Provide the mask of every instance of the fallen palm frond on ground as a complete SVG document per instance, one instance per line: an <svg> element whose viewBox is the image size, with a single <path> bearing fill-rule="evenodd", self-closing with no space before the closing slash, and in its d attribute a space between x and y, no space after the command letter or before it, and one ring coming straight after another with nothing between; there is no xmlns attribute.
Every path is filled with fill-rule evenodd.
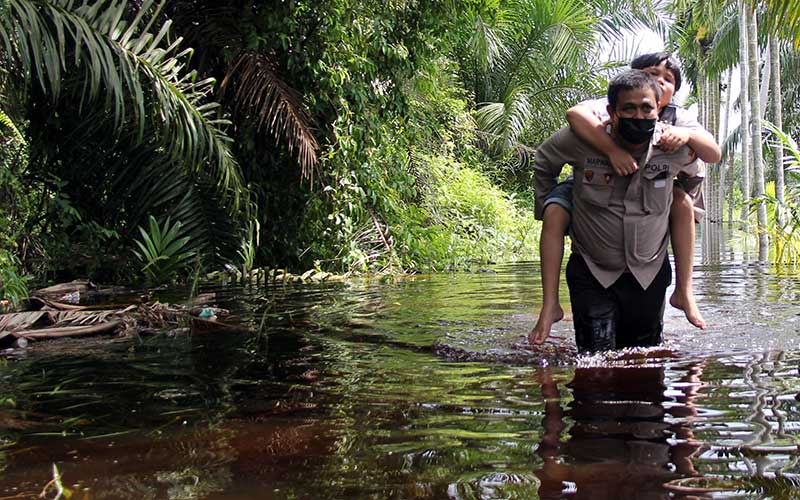
<svg viewBox="0 0 800 500"><path fill-rule="evenodd" d="M155 333L181 327L194 327L201 330L247 331L247 328L215 321L216 317L228 314L225 310L212 307L172 305L155 302L135 304L120 308L95 310L83 306L58 302L41 297L31 297L27 303L28 311L0 314L0 347L17 346L24 346L30 341L105 334L132 335Z"/></svg>

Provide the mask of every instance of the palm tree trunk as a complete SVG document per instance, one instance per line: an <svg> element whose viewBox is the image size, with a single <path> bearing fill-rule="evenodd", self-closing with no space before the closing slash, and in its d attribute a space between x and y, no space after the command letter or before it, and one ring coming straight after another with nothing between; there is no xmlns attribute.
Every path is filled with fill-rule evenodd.
<svg viewBox="0 0 800 500"><path fill-rule="evenodd" d="M750 73L749 77L751 105L751 138L755 179L755 196L761 198L757 205L758 236L759 246L759 262L766 262L768 255L767 212L766 202L763 197L765 193L765 185L763 159L761 140L761 104L759 82L757 16L754 7L747 7L748 57Z"/></svg>
<svg viewBox="0 0 800 500"><path fill-rule="evenodd" d="M719 180L721 176L720 164L718 163L710 166L711 177L710 179L710 192L712 201L713 213L712 225L713 229L711 234L713 258L715 262L719 262L721 237L720 230L720 224L722 217L722 211L720 201L721 186ZM709 110L711 116L712 126L712 130L719 142L720 114L720 73L715 73L710 78L709 85L710 89Z"/></svg>
<svg viewBox="0 0 800 500"><path fill-rule="evenodd" d="M770 35L769 40L771 58L770 59L771 71L772 117L773 123L778 129L783 130L782 117L781 69L780 50L777 39L774 35ZM782 231L784 224L784 214L783 212L784 192L783 150L780 144L776 141L773 151L774 158L775 180L775 193L778 204L776 212L777 231Z"/></svg>
<svg viewBox="0 0 800 500"><path fill-rule="evenodd" d="M741 219L743 227L746 232L749 218L749 204L751 192L750 185L750 152L749 123L748 60L747 21L747 12L748 8L745 0L740 0L740 65L740 113L741 117L740 134L740 140L742 163L742 173L741 180L742 200Z"/></svg>
<svg viewBox="0 0 800 500"><path fill-rule="evenodd" d="M732 102L731 95L732 71L728 69L726 81L724 105L724 112L722 122L722 126L719 131L718 138L718 143L722 143L726 138L728 133L730 113L730 107ZM726 192L725 185L726 176L732 176L733 172L732 165L728 165L730 155L726 155L722 160L719 168L720 172L719 191L720 221L723 219L724 201ZM728 210L728 221L732 221L732 207L729 203Z"/></svg>
<svg viewBox="0 0 800 500"><path fill-rule="evenodd" d="M701 244L703 260L706 264L710 262L711 255L710 230L710 221L713 211L711 200L711 191L709 187L711 183L711 172L709 168L706 171L706 178L702 185L703 193L703 198L706 204L706 212L704 217L701 222ZM702 71L698 77L698 103L699 111L698 115L701 125L708 130L711 130L708 109L708 76Z"/></svg>
<svg viewBox="0 0 800 500"><path fill-rule="evenodd" d="M720 135L719 133L720 125L721 94L720 89L720 74L716 73L713 78L713 99L711 103L712 109L715 136L718 143ZM718 163L713 166L714 174L714 183L712 187L714 196L715 220L717 224L721 222L722 216L721 204L719 203L720 199L721 186L719 182L721 175L721 165Z"/></svg>
<svg viewBox="0 0 800 500"><path fill-rule="evenodd" d="M768 106L768 99L771 77L771 50L769 44L768 44L764 51L761 60L763 60L763 66L759 61L759 64L762 68L760 84L760 116L762 120L766 119L766 114Z"/></svg>

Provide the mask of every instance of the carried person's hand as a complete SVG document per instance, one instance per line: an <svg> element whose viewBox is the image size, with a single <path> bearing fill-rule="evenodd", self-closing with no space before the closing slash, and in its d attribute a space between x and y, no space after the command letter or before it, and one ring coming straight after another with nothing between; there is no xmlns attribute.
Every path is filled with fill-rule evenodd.
<svg viewBox="0 0 800 500"><path fill-rule="evenodd" d="M638 171L638 164L629 152L621 148L617 148L608 155L614 173L620 176L626 176Z"/></svg>
<svg viewBox="0 0 800 500"><path fill-rule="evenodd" d="M665 125L662 130L660 139L657 145L664 152L670 153L675 151L689 142L690 136L690 132L687 128Z"/></svg>

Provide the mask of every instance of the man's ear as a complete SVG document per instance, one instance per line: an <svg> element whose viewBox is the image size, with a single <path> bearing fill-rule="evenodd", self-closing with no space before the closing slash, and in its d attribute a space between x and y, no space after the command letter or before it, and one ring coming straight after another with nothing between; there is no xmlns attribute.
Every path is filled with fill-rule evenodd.
<svg viewBox="0 0 800 500"><path fill-rule="evenodd" d="M614 110L610 104L607 104L607 112L610 118L615 114Z"/></svg>

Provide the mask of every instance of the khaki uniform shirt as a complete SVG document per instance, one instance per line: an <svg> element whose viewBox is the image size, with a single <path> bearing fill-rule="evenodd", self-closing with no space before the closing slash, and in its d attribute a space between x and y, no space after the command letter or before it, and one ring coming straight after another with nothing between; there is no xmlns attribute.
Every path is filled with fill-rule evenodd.
<svg viewBox="0 0 800 500"><path fill-rule="evenodd" d="M696 174L690 175L679 175L676 182L692 199L696 223L700 222L705 214L703 191L701 185L705 177L706 165L702 160L696 159L695 164L688 168ZM681 106L674 105L675 109L675 126L689 129L696 134L704 134L712 140L716 140L698 121L696 115ZM609 119L607 108L608 102L607 97L582 101L580 104L588 107L602 123ZM682 174L687 173L682 170Z"/></svg>
<svg viewBox="0 0 800 500"><path fill-rule="evenodd" d="M536 200L536 219L542 219L544 199L557 183L557 179L565 163L572 165L574 174L573 207L570 232L573 242L573 250L583 257L595 278L607 289L626 271L630 271L644 289L648 288L658 272L666 255L669 237L668 225L674 175L691 167L689 147L683 147L673 153L668 154L650 145L638 154L640 170L628 176L616 176L607 158L567 128L563 128L537 148L534 164L534 180Z"/></svg>

